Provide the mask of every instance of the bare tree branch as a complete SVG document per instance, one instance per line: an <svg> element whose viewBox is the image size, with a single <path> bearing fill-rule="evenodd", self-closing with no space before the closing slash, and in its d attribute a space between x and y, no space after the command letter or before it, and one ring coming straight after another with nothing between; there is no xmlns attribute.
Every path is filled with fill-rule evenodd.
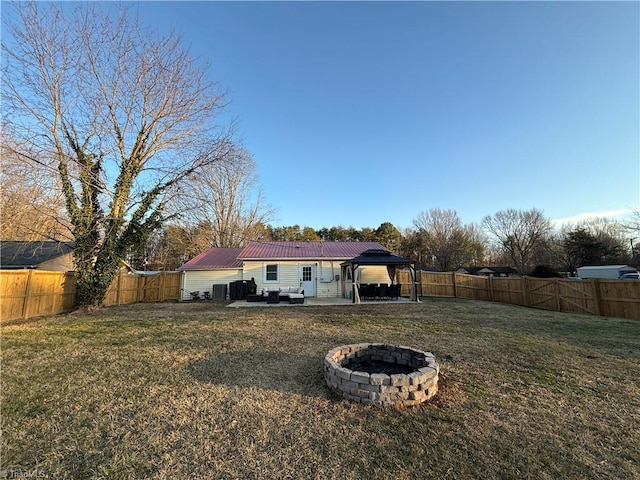
<svg viewBox="0 0 640 480"><path fill-rule="evenodd" d="M256 187L257 179L254 160L246 150L240 148L227 151L223 160L200 170L197 175L190 177L188 185L172 203L172 208L181 213L181 217L187 222L187 230L196 226L207 227L210 246L221 247L243 246L253 236L255 228L269 222L273 214L273 209L264 201L261 189Z"/></svg>
<svg viewBox="0 0 640 480"><path fill-rule="evenodd" d="M508 253L517 269L522 274L536 248L546 239L551 229L551 223L540 210L534 209L524 211L512 209L500 211L493 216L488 216L483 219L483 227L496 239L503 250Z"/></svg>

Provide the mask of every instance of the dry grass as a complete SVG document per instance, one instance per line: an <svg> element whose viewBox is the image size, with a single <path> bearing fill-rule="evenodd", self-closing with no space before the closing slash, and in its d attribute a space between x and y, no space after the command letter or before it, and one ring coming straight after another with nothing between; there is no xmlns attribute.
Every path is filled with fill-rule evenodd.
<svg viewBox="0 0 640 480"><path fill-rule="evenodd" d="M157 304L111 308L92 314L62 316L2 328L2 469L38 470L50 478L103 479L247 478L436 479L520 478L541 479L572 478L640 478L640 388L637 378L640 365L640 321L555 313L481 302L429 298L424 304L369 306L227 309L211 304ZM378 409L340 400L329 393L322 378L322 358L333 346L364 341L384 341L432 351L441 364L440 391L433 401L412 409Z"/></svg>

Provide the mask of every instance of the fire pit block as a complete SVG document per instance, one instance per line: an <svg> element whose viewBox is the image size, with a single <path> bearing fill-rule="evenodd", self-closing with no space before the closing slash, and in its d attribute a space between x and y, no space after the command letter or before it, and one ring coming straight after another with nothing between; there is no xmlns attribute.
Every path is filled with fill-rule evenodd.
<svg viewBox="0 0 640 480"><path fill-rule="evenodd" d="M362 343L337 347L327 353L324 362L325 380L329 388L346 399L365 404L384 407L391 406L414 406L427 400L436 395L439 367L432 353L420 351L406 346L398 346L379 343Z"/></svg>

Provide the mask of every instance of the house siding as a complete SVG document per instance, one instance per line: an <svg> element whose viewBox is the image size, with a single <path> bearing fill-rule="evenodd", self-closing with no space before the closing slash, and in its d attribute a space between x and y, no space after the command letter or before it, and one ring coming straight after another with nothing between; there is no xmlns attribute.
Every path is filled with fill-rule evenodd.
<svg viewBox="0 0 640 480"><path fill-rule="evenodd" d="M310 260L298 260L292 261L284 260L262 261L245 261L244 268L244 279L247 280L254 278L257 285L257 291L267 288L275 288L301 285L300 270L300 266L316 264L316 271L315 283L316 289L315 296L328 298L340 296L341 292L340 281L335 282L335 275L340 273L340 263L344 260L333 261L333 270L332 267L332 261L308 259ZM278 264L279 268L279 282L264 282L264 270L267 264ZM332 276L332 282L320 283L320 277L324 275Z"/></svg>
<svg viewBox="0 0 640 480"><path fill-rule="evenodd" d="M369 283L378 284L383 283L390 284L391 280L389 276L388 271L386 266L360 266L361 272L361 283Z"/></svg>
<svg viewBox="0 0 640 480"><path fill-rule="evenodd" d="M360 283L374 284L378 284L382 283L391 284L392 282L388 274L387 266L360 266ZM345 286L346 296L348 297L353 287L352 281L346 281Z"/></svg>
<svg viewBox="0 0 640 480"><path fill-rule="evenodd" d="M65 272L74 270L74 266L73 261L74 260L73 253L68 253L63 255L62 255L40 263L37 267L40 270L54 271L58 271Z"/></svg>
<svg viewBox="0 0 640 480"><path fill-rule="evenodd" d="M231 282L244 279L242 269L219 269L217 270L192 270L184 271L183 281L182 300L191 300L190 292L199 291L201 295L207 290L212 296L213 284L225 284L227 285Z"/></svg>
<svg viewBox="0 0 640 480"><path fill-rule="evenodd" d="M261 261L244 261L244 280L249 280L253 277L257 285L257 291L267 288L273 288L293 286L301 285L300 272L300 265L316 264L316 289L315 296L319 298L331 298L342 297L342 274L340 264L348 259L324 260L315 260L311 259L291 261L285 260ZM362 273L361 282L366 283L390 283L386 266L361 266ZM267 264L279 264L279 282L264 282L264 271ZM320 277L327 276L331 278L331 282L320 282ZM351 284L347 281L347 293L351 288ZM339 281L335 280L335 275L339 275Z"/></svg>
<svg viewBox="0 0 640 480"><path fill-rule="evenodd" d="M319 261L316 269L317 273L316 296L322 298L330 298L341 297L342 295L341 287L342 283L341 269L340 265L344 260L325 260ZM331 282L320 282L320 278L324 276L331 278ZM340 280L336 282L335 278L336 274L340 276Z"/></svg>
<svg viewBox="0 0 640 480"><path fill-rule="evenodd" d="M272 261L245 261L244 266L244 280L254 279L256 283L258 292L266 288L275 288L289 286L300 286L299 269L299 265L306 262L290 261L284 261L274 260ZM265 282L265 269L268 264L278 264L278 282Z"/></svg>

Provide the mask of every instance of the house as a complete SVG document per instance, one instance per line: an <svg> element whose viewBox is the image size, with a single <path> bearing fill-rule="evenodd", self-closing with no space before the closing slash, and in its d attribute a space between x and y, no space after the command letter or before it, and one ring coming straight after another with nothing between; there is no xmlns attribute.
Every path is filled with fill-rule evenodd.
<svg viewBox="0 0 640 480"><path fill-rule="evenodd" d="M341 266L345 262L359 256L367 250L387 250L377 242L324 242L282 241L260 242L250 242L245 248L212 248L191 259L178 269L184 272L182 299L190 299L192 291L209 292L213 297L213 285L226 284L237 281L254 281L258 292L264 289L283 287L300 286L304 287L305 297L342 298L351 290L351 274ZM360 267L359 278L363 283L390 283L389 271L385 265L364 265ZM343 278L343 270L348 278Z"/></svg>
<svg viewBox="0 0 640 480"><path fill-rule="evenodd" d="M0 269L36 269L46 271L54 271L69 272L75 270L74 260L75 242L43 241L0 241ZM135 274L150 274L159 272L142 272L134 270L129 264L121 259L121 272Z"/></svg>
<svg viewBox="0 0 640 480"><path fill-rule="evenodd" d="M517 274L516 270L510 267L462 267L456 271L456 273L465 274L477 275L484 276L507 277Z"/></svg>
<svg viewBox="0 0 640 480"><path fill-rule="evenodd" d="M233 282L243 280L243 263L238 257L244 248L212 248L201 253L177 269L183 272L182 283L182 300L191 299L192 292L210 292L213 297L213 285L228 285Z"/></svg>
<svg viewBox="0 0 640 480"><path fill-rule="evenodd" d="M74 270L73 259L73 252L76 245L72 242L42 241L2 241L0 244L0 269L35 269L53 271L61 271L65 272Z"/></svg>

